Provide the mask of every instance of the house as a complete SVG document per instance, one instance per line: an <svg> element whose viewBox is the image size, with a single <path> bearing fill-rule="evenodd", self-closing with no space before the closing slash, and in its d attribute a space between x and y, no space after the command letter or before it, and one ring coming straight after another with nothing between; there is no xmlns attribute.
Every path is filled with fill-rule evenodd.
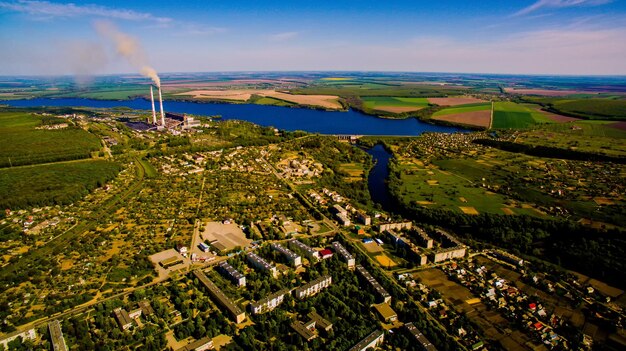
<svg viewBox="0 0 626 351"><path fill-rule="evenodd" d="M357 211L356 216L360 223L361 223L365 225L371 225L371 217L364 212L360 211Z"/></svg>
<svg viewBox="0 0 626 351"><path fill-rule="evenodd" d="M383 304L374 305L375 310L379 313L378 314L385 323L392 323L396 321L397 321L398 317L395 311L386 303L381 303Z"/></svg>
<svg viewBox="0 0 626 351"><path fill-rule="evenodd" d="M320 257L323 259L327 259L332 257L333 255L332 251L328 249L324 249L319 251Z"/></svg>

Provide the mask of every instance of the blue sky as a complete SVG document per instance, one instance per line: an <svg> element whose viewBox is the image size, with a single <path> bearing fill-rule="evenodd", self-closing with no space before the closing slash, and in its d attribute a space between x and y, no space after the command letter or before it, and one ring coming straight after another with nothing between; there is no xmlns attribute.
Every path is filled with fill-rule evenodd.
<svg viewBox="0 0 626 351"><path fill-rule="evenodd" d="M140 60L161 72L287 70L366 70L391 71L556 74L626 74L626 0L535 0L493 1L444 0L432 1L379 1L359 0L311 1L194 1L89 1L80 2L0 0L0 75L25 74L99 74L136 72L139 68L118 55L111 43L96 30L94 23L107 22L135 39L143 52Z"/></svg>

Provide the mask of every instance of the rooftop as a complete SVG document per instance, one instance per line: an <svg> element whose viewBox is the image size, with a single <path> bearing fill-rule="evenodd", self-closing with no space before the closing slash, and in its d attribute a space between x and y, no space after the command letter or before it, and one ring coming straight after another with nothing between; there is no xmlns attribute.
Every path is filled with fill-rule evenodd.
<svg viewBox="0 0 626 351"><path fill-rule="evenodd" d="M424 350L429 351L435 351L437 350L435 346L423 335L421 331L417 329L411 321L410 323L406 323L404 326L413 336L420 344Z"/></svg>
<svg viewBox="0 0 626 351"><path fill-rule="evenodd" d="M244 313L244 311L225 295L213 282L209 280L203 272L199 270L196 270L192 272L208 290L212 293L213 297L217 299L224 307L228 309L230 313L236 316Z"/></svg>

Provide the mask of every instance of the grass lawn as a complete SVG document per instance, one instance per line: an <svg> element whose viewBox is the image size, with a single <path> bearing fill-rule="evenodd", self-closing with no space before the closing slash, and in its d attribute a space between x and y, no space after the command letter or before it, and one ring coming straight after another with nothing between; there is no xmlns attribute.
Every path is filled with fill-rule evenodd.
<svg viewBox="0 0 626 351"><path fill-rule="evenodd" d="M19 111L17 112L0 112L0 167L4 167L51 162L76 159L89 158L91 152L99 150L101 146L100 139L94 135L80 128L71 125L67 128L56 130L36 129L44 124L45 117Z"/></svg>

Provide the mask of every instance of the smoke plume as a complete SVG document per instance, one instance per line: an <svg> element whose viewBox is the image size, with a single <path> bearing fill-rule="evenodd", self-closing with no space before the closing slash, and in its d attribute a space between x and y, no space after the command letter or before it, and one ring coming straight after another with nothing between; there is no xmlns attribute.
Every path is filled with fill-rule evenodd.
<svg viewBox="0 0 626 351"><path fill-rule="evenodd" d="M94 26L100 35L114 43L117 53L128 61L133 66L137 68L141 74L152 79L156 86L160 87L161 84L160 79L155 69L149 66L147 57L141 47L138 41L134 38L116 28L111 22L105 21L94 21Z"/></svg>

